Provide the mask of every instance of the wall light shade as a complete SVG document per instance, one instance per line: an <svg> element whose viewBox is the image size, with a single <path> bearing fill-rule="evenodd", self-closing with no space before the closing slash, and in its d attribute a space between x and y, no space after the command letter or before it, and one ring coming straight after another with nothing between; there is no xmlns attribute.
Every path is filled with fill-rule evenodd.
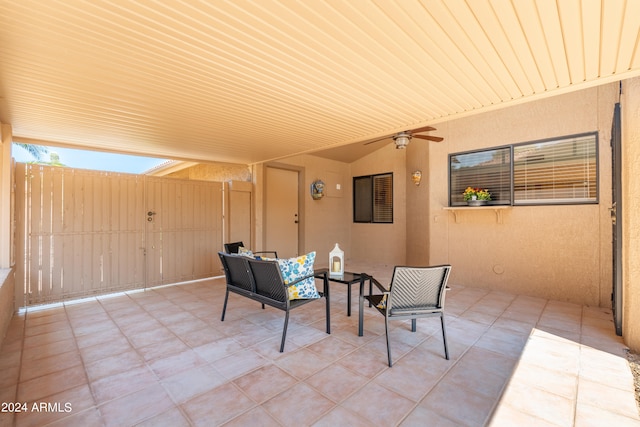
<svg viewBox="0 0 640 427"><path fill-rule="evenodd" d="M419 170L417 170L412 173L411 178L413 182L416 186L419 186L421 181L422 175L421 171Z"/></svg>

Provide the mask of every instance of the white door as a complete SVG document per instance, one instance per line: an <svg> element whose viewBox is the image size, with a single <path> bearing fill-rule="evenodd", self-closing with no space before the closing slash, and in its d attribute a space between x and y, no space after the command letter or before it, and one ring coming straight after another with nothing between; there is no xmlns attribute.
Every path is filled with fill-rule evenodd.
<svg viewBox="0 0 640 427"><path fill-rule="evenodd" d="M298 256L298 226L299 222L298 203L298 171L266 167L265 215L266 245L264 249L277 251L280 258L286 258Z"/></svg>

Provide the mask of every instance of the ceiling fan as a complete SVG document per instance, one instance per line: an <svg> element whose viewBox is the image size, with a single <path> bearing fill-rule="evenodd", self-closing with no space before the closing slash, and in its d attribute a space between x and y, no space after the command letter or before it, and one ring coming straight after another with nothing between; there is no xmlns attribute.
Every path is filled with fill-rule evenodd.
<svg viewBox="0 0 640 427"><path fill-rule="evenodd" d="M436 142L441 142L445 138L427 135L419 135L419 133L436 130L436 128L429 126L424 127L400 132L393 135L386 136L382 138L377 139L373 141L366 142L364 145L370 144L386 139L390 137L394 140L397 149L404 149L408 145L409 141L413 138L423 139Z"/></svg>

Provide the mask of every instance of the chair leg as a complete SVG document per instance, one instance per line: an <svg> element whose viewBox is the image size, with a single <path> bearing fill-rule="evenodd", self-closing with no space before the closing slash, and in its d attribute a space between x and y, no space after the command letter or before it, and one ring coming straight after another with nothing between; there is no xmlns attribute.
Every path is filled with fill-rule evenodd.
<svg viewBox="0 0 640 427"><path fill-rule="evenodd" d="M283 352L285 343L287 329L288 325L289 311L287 310L286 312L284 324L280 350L281 354Z"/></svg>
<svg viewBox="0 0 640 427"><path fill-rule="evenodd" d="M326 333L329 334L331 333L330 324L330 304L329 293L325 291L324 297L325 295L326 311Z"/></svg>
<svg viewBox="0 0 640 427"><path fill-rule="evenodd" d="M221 321L224 321L225 315L228 299L229 294L229 290L227 289L225 296L224 304L223 305L223 309L221 317Z"/></svg>
<svg viewBox="0 0 640 427"><path fill-rule="evenodd" d="M411 330L412 332L416 332L416 318L412 318L414 319L411 319Z"/></svg>
<svg viewBox="0 0 640 427"><path fill-rule="evenodd" d="M445 356L447 360L449 360L449 356L447 343L446 336L445 328L444 313L441 313L441 322L443 338L445 352Z"/></svg>
<svg viewBox="0 0 640 427"><path fill-rule="evenodd" d="M265 305L263 302L262 307L263 311L265 309Z"/></svg>
<svg viewBox="0 0 640 427"><path fill-rule="evenodd" d="M388 319L385 315L385 330L387 347L388 357L388 366L392 368L392 359L390 347L389 336L388 323Z"/></svg>

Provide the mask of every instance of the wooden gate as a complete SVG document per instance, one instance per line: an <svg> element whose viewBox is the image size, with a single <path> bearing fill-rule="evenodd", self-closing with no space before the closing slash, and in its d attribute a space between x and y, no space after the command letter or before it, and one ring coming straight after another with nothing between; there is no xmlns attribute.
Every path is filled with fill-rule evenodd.
<svg viewBox="0 0 640 427"><path fill-rule="evenodd" d="M215 253L222 247L222 183L191 181L118 173L54 167L17 163L16 170L16 296L19 306L45 303L220 275Z"/></svg>

